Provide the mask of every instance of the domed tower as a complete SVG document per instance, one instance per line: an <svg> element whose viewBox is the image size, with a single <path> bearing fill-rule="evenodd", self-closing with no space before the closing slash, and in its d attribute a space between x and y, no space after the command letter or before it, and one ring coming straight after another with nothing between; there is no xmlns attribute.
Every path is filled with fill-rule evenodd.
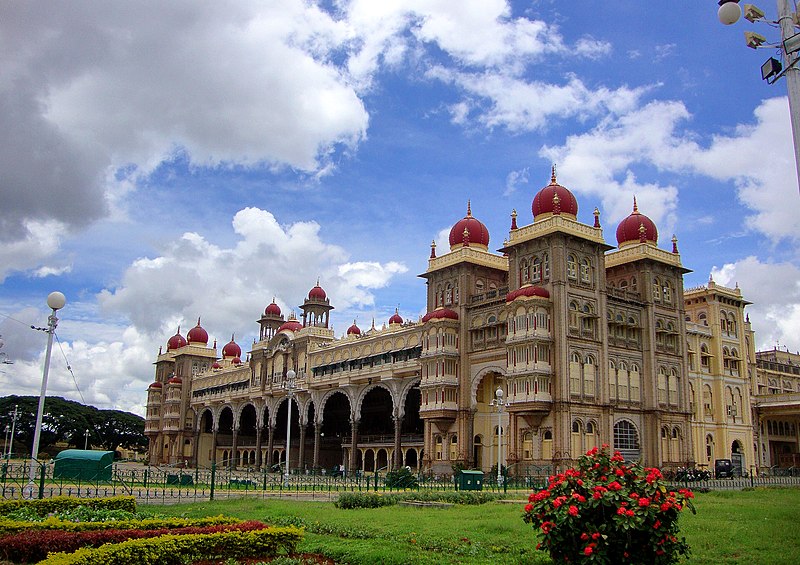
<svg viewBox="0 0 800 565"><path fill-rule="evenodd" d="M356 321L355 319L353 323L346 331L347 336L352 336L357 337L361 335L362 334L361 329L357 326Z"/></svg>
<svg viewBox="0 0 800 565"><path fill-rule="evenodd" d="M471 204L468 200L467 207L467 213L465 217L454 224L450 231L449 238L450 250L453 251L460 247L477 247L483 250L488 250L489 238L489 232L485 225L479 220L472 216L471 209Z"/></svg>
<svg viewBox="0 0 800 565"><path fill-rule="evenodd" d="M228 359L232 360L238 359L240 360L242 351L240 346L234 341L235 335L232 335L231 341L224 346L222 350L222 355L223 359Z"/></svg>
<svg viewBox="0 0 800 565"><path fill-rule="evenodd" d="M329 300L325 291L320 285L318 280L316 285L309 291L308 296L300 308L303 310L303 326L308 327L310 326L315 327L328 328L330 311L334 309L330 304Z"/></svg>
<svg viewBox="0 0 800 565"><path fill-rule="evenodd" d="M572 192L557 182L555 167L553 165L551 175L551 182L537 193L532 202L532 213L534 218L534 222L555 215L563 215L571 219L576 220L578 211L577 201Z"/></svg>
<svg viewBox="0 0 800 565"><path fill-rule="evenodd" d="M277 330L284 322L280 307L278 306L274 297L273 296L273 301L266 307L264 312L259 321L260 327L260 333L259 340L263 341L271 339L277 332Z"/></svg>
<svg viewBox="0 0 800 565"><path fill-rule="evenodd" d="M656 247L658 239L658 231L653 221L645 215L640 213L637 204L635 196L633 203L633 210L631 214L620 222L616 231L616 238L620 249L627 246L641 243L645 243Z"/></svg>
<svg viewBox="0 0 800 565"><path fill-rule="evenodd" d="M182 348L188 344L187 340L181 335L180 331L180 327L179 325L176 334L169 338L167 344L167 352Z"/></svg>
<svg viewBox="0 0 800 565"><path fill-rule="evenodd" d="M388 321L389 327L398 326L402 325L404 320L403 319L399 314L397 307L394 314L394 315L391 316Z"/></svg>

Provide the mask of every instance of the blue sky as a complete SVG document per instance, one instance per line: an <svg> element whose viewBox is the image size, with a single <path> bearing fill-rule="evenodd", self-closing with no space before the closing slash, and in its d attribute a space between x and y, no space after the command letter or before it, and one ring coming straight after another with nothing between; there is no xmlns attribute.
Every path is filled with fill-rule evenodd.
<svg viewBox="0 0 800 565"><path fill-rule="evenodd" d="M297 307L318 280L330 297L337 336L355 320L363 328L384 323L397 307L404 318L417 319L425 310L424 273L432 239L443 253L450 227L465 215L468 198L474 215L488 226L492 250L501 247L516 208L521 226L532 222L530 203L556 163L559 182L576 193L580 220L590 224L598 206L606 240L613 245L616 226L631 210L633 197L658 226L662 249L676 233L690 288L713 280L743 290L760 347L800 348L800 303L798 241L800 207L785 82L769 85L760 80L760 66L775 50L746 48L743 31L753 30L777 43L779 31L765 24L720 25L715 1L640 2L438 0L306 2L278 2L6 3L0 23L0 124L6 137L0 149L0 329L11 364L0 366L0 385L5 393L39 394L45 335L29 328L46 324L45 296L54 289L65 293L48 393L141 413L156 354L180 323L183 335L198 319L220 346L232 337L246 350L259 330L255 321L274 296L286 315ZM761 5L770 20L776 19L775 5Z"/></svg>

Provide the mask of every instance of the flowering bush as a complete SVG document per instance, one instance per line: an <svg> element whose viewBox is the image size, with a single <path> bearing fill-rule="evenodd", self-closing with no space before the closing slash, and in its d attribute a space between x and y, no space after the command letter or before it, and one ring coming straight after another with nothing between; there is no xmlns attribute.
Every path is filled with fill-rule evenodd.
<svg viewBox="0 0 800 565"><path fill-rule="evenodd" d="M689 554L689 547L684 538L678 538L678 515L685 506L695 513L691 500L694 495L690 490L669 491L663 483L660 471L654 468L644 468L638 463L627 465L618 451L611 455L607 444L600 449L594 448L580 458L578 467L550 477L547 488L531 495L523 515L523 520L542 532L543 539L536 548L547 551L555 562L610 564L624 563L661 564L677 563L680 556Z"/></svg>

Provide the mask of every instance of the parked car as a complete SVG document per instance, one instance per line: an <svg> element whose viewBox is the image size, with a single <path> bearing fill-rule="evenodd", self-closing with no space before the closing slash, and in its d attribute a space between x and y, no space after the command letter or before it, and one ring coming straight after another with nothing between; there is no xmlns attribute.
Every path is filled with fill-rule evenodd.
<svg viewBox="0 0 800 565"><path fill-rule="evenodd" d="M736 475L736 470L731 460L729 459L716 459L715 462L715 478L732 478Z"/></svg>

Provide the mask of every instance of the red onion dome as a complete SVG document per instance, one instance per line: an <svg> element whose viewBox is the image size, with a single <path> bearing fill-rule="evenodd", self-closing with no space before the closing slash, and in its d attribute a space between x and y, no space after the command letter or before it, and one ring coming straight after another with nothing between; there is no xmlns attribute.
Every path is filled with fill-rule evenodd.
<svg viewBox="0 0 800 565"><path fill-rule="evenodd" d="M207 331L200 326L200 318L198 318L197 325L188 332L187 337L188 343L199 343L207 345L209 337Z"/></svg>
<svg viewBox="0 0 800 565"><path fill-rule="evenodd" d="M219 363L215 361L212 365L211 369L221 369L222 367Z"/></svg>
<svg viewBox="0 0 800 565"><path fill-rule="evenodd" d="M168 384L180 384L182 383L182 379L176 375L168 380Z"/></svg>
<svg viewBox="0 0 800 565"><path fill-rule="evenodd" d="M536 297L549 299L550 295L548 290L542 287L527 284L516 290L509 292L506 297L506 302L511 302L520 297Z"/></svg>
<svg viewBox="0 0 800 565"><path fill-rule="evenodd" d="M241 358L237 356L232 359L232 364L237 365L241 365L242 363Z"/></svg>
<svg viewBox="0 0 800 565"><path fill-rule="evenodd" d="M275 316L277 317L281 315L281 310L279 306L275 303L275 299L274 297L272 303L267 306L264 312L265 315L270 316Z"/></svg>
<svg viewBox="0 0 800 565"><path fill-rule="evenodd" d="M396 309L395 314L390 317L389 322L388 320L389 325L396 324L402 324L403 322L403 318L399 315L398 310L399 309Z"/></svg>
<svg viewBox="0 0 800 565"><path fill-rule="evenodd" d="M541 189L534 198L532 204L532 213L535 219L542 214L566 215L576 219L578 210L577 200L574 195L568 189L557 183L556 178L555 166L553 166L550 184Z"/></svg>
<svg viewBox="0 0 800 565"><path fill-rule="evenodd" d="M277 333L279 333L282 331L287 331L296 332L303 328L303 325L299 321L292 317L278 328Z"/></svg>
<svg viewBox="0 0 800 565"><path fill-rule="evenodd" d="M356 321L354 320L353 324L347 329L347 335L361 335L362 332L361 332L360 328L356 325Z"/></svg>
<svg viewBox="0 0 800 565"><path fill-rule="evenodd" d="M167 351L178 349L183 347L187 345L187 341L180 333L180 325L175 335L170 338L167 343Z"/></svg>
<svg viewBox="0 0 800 565"><path fill-rule="evenodd" d="M447 308L440 307L435 310L426 314L422 319L422 322L426 322L433 319L449 319L458 320L459 318L458 313L452 310Z"/></svg>
<svg viewBox="0 0 800 565"><path fill-rule="evenodd" d="M233 358L237 358L241 356L242 351L240 346L234 342L234 336L232 335L231 341L223 347L222 354L224 359L232 357Z"/></svg>
<svg viewBox="0 0 800 565"><path fill-rule="evenodd" d="M327 296L325 291L319 284L318 280L317 283L309 292L308 297L309 300L315 300L322 301L326 300Z"/></svg>
<svg viewBox="0 0 800 565"><path fill-rule="evenodd" d="M156 382L151 383L148 388L151 389L160 389L164 386L160 382L156 381Z"/></svg>
<svg viewBox="0 0 800 565"><path fill-rule="evenodd" d="M451 252L460 246L476 246L488 250L489 240L489 232L485 225L480 221L472 216L470 200L468 203L466 216L457 222L451 229L449 237L449 241Z"/></svg>
<svg viewBox="0 0 800 565"><path fill-rule="evenodd" d="M626 244L645 243L657 244L658 236L657 228L652 220L645 215L639 212L635 197L634 196L633 212L618 225L616 232L616 236L619 248Z"/></svg>

